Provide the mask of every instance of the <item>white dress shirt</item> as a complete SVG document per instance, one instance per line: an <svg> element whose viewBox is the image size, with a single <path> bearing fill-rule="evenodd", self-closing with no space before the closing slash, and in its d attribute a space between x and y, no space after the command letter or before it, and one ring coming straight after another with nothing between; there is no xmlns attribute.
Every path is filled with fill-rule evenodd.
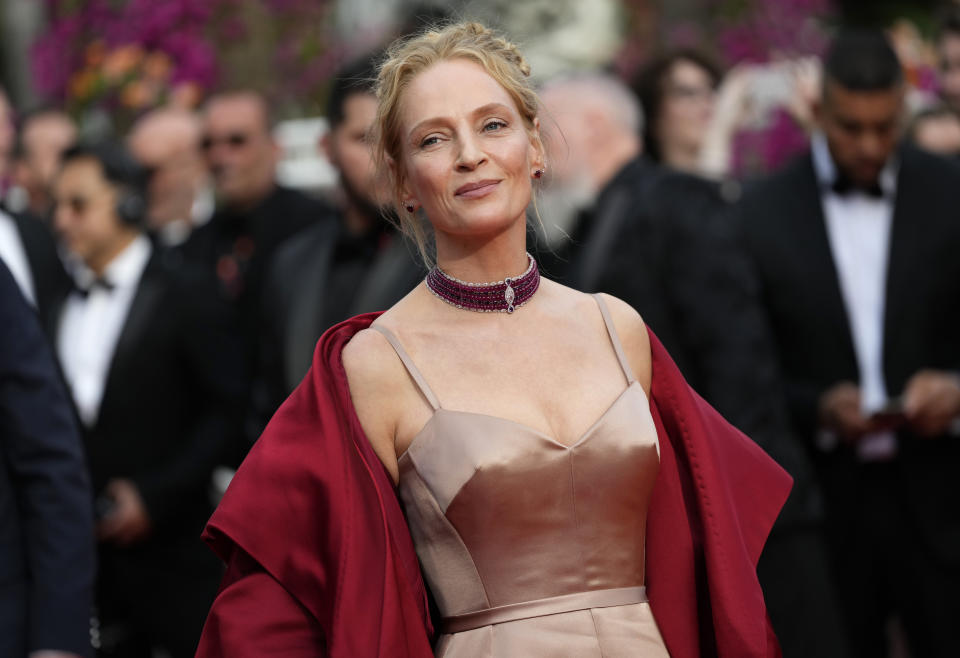
<svg viewBox="0 0 960 658"><path fill-rule="evenodd" d="M80 291L73 292L66 301L60 321L57 337L57 347L65 378L69 386L82 422L89 428L96 423L107 377L117 343L126 320L141 277L152 252L151 242L141 234L106 267L102 278L112 289L94 283L97 277L89 269L80 265L74 265L74 278L79 288L90 291L85 297Z"/></svg>
<svg viewBox="0 0 960 658"><path fill-rule="evenodd" d="M27 256L20 234L13 218L0 210L0 258L9 269L24 296L35 307L36 301L34 283Z"/></svg>
<svg viewBox="0 0 960 658"><path fill-rule="evenodd" d="M888 163L882 172L879 181L883 196L876 198L858 190L842 196L831 189L838 173L823 134L817 134L812 141L813 162L820 186L827 233L851 332L859 370L862 407L866 416L880 409L888 402L883 366L884 323L887 275L896 184L897 166L895 162ZM897 451L895 435L890 431L866 435L856 444L860 458L867 461L891 458Z"/></svg>

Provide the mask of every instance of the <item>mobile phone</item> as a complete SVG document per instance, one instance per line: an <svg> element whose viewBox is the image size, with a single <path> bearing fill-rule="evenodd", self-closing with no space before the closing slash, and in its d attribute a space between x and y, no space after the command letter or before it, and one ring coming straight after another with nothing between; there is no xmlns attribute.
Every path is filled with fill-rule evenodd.
<svg viewBox="0 0 960 658"><path fill-rule="evenodd" d="M899 426L906 422L903 397L890 398L882 407L873 411L869 418L871 422L891 429Z"/></svg>
<svg viewBox="0 0 960 658"><path fill-rule="evenodd" d="M748 124L756 128L766 127L775 110L788 104L794 92L794 82L788 62L778 62L758 66L752 70L750 78L750 107Z"/></svg>

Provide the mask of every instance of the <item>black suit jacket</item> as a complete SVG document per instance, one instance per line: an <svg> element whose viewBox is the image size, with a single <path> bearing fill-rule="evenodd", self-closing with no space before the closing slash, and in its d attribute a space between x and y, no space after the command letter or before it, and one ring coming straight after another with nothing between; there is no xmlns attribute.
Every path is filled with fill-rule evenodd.
<svg viewBox="0 0 960 658"><path fill-rule="evenodd" d="M415 253L415 247L389 228L377 232L371 237L379 245L362 245L370 250L357 247L358 240L347 235L340 221L319 223L292 238L278 248L270 264L263 291L263 299L260 377L268 392L267 404L261 413L268 419L285 398L300 382L312 363L314 348L322 333L334 324L360 313L386 310L413 289L427 273ZM349 274L346 278L339 275L341 267Z"/></svg>
<svg viewBox="0 0 960 658"><path fill-rule="evenodd" d="M293 189L276 186L270 194L255 207L244 211L220 207L210 221L193 232L185 244L174 249L188 262L196 264L216 278L222 297L237 305L247 343L248 355L255 364L257 332L256 320L259 310L263 280L269 262L278 246L302 230L319 223L333 220L333 212L329 205Z"/></svg>
<svg viewBox="0 0 960 658"><path fill-rule="evenodd" d="M49 307L72 285L57 251L55 240L48 227L40 218L27 214L12 214L13 219L26 254L36 294L37 308L43 316L49 312Z"/></svg>
<svg viewBox="0 0 960 658"><path fill-rule="evenodd" d="M130 478L137 485L154 525L154 533L140 552L163 551L166 544L199 545L196 540L210 509L208 490L212 468L223 460L230 438L234 436L243 393L242 367L237 356L239 339L233 327L228 327L214 291L204 285L208 280L182 267L175 270L167 266L162 253L155 251L144 270L112 357L96 424L83 430L95 495L101 493L110 478ZM49 329L56 338L63 299L49 317Z"/></svg>
<svg viewBox="0 0 960 658"><path fill-rule="evenodd" d="M742 238L761 284L761 293L777 343L793 419L805 437L813 438L817 425L817 407L820 396L831 386L842 381L858 382L859 374L852 337L827 234L822 201L810 154L746 192L736 215ZM885 304L883 366L889 396L901 395L910 377L923 368L960 371L960 257L960 168L909 146L901 149L890 245ZM960 463L960 442L954 439L918 440L904 432L900 434L900 462L907 488L904 493L928 537L944 558L960 564L960 509L956 473ZM841 449L833 457L853 461L848 451ZM855 486L846 472L848 486Z"/></svg>
<svg viewBox="0 0 960 658"><path fill-rule="evenodd" d="M5 265L0 261L0 656L18 657L36 649L55 649L85 655L89 653L88 623L91 610L94 569L94 550L91 495L81 442L72 411L38 318L28 305Z"/></svg>

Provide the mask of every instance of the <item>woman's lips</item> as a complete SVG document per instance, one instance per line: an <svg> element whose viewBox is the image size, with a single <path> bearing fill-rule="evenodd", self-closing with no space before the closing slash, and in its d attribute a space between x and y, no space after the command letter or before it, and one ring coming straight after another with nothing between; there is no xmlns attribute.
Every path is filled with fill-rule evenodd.
<svg viewBox="0 0 960 658"><path fill-rule="evenodd" d="M458 188L455 192L455 196L463 198L474 199L484 197L493 191L499 183L499 180L484 180L473 183L466 184Z"/></svg>

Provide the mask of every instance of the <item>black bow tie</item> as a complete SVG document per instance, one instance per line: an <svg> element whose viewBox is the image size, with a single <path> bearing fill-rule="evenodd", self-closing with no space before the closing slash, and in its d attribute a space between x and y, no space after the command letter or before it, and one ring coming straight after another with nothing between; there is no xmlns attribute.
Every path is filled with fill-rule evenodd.
<svg viewBox="0 0 960 658"><path fill-rule="evenodd" d="M115 288L115 285L102 277L98 277L91 282L87 287L83 287L74 281L74 291L84 298L87 298L93 290L99 287L108 292L112 292Z"/></svg>
<svg viewBox="0 0 960 658"><path fill-rule="evenodd" d="M832 184L830 188L834 193L840 196L848 196L853 193L859 192L869 197L877 199L883 199L886 195L878 180L866 186L856 183L848 177L840 173Z"/></svg>

